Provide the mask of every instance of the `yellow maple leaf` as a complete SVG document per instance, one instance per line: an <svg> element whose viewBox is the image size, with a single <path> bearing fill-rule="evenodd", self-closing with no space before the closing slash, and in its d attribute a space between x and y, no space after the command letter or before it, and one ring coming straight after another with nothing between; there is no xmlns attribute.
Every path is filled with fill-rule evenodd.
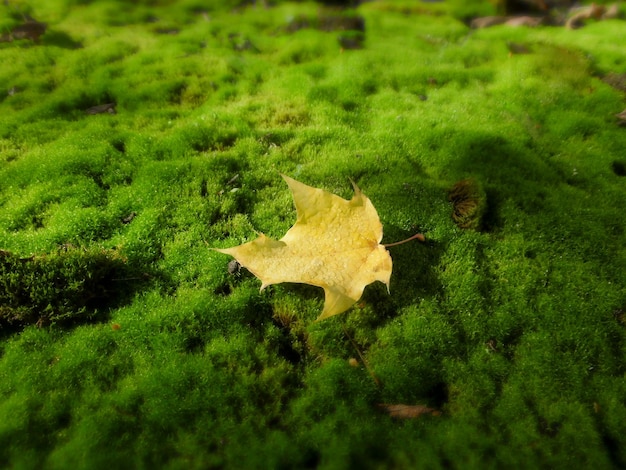
<svg viewBox="0 0 626 470"><path fill-rule="evenodd" d="M388 286L392 270L392 261L388 251L381 243L383 230L376 210L371 202L353 182L355 194L349 201L323 190L308 186L282 174L292 193L297 213L297 221L280 240L274 240L262 234L255 240L235 247L216 250L230 255L262 281L261 290L269 285L285 282L304 283L322 287L325 292L325 306L317 321L347 311L361 296L366 285L380 280Z"/></svg>

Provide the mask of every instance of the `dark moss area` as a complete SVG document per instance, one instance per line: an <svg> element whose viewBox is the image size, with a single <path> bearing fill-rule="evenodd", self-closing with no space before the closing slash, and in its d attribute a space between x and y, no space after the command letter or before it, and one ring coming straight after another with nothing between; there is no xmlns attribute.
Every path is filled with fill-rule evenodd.
<svg viewBox="0 0 626 470"><path fill-rule="evenodd" d="M470 28L472 18L562 2L445 2L403 1L341 2L217 1L143 2L52 0L39 5L11 1L0 4L0 276L0 468L623 468L626 464L626 160L624 19L585 18L574 31L553 20L550 26ZM378 209L388 244L421 232L427 240L389 248L394 264L390 293L380 284L369 285L361 301L347 313L316 324L324 299L320 289L304 285L277 284L259 292L260 281L210 248L233 246L253 239L258 231L280 238L296 220L293 205L280 173L349 198L353 179ZM389 406L402 404L431 410L406 419L390 416Z"/></svg>
<svg viewBox="0 0 626 470"><path fill-rule="evenodd" d="M129 286L142 280L143 276L130 278L131 273L125 260L121 259L115 252L98 249L83 250L72 247L65 247L57 252L44 256L32 256L24 258L6 251L0 251L0 328L20 326L35 324L41 327L58 323L81 322L93 320L99 311L122 301L131 290Z"/></svg>

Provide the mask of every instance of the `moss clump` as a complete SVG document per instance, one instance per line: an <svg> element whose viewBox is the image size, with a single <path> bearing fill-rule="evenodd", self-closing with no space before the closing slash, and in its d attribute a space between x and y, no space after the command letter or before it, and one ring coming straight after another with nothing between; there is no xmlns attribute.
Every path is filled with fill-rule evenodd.
<svg viewBox="0 0 626 470"><path fill-rule="evenodd" d="M82 322L93 319L107 306L119 302L131 279L125 279L129 274L126 262L116 251L97 248L84 249L72 247L68 247L46 255L22 257L4 250L0 250L0 326L23 326L29 324L45 325L64 322Z"/></svg>
<svg viewBox="0 0 626 470"><path fill-rule="evenodd" d="M453 205L453 211L452 218L459 227L465 229L479 229L481 225L483 216L486 208L486 195L480 184L475 179L463 179L454 184L449 191L448 199Z"/></svg>

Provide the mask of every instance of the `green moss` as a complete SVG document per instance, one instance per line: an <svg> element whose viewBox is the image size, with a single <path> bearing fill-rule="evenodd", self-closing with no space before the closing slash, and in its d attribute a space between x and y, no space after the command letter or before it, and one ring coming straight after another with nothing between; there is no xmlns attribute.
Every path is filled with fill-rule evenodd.
<svg viewBox="0 0 626 470"><path fill-rule="evenodd" d="M82 250L70 246L63 250L46 256L24 258L7 251L1 251L0 277L2 284L2 291L0 295L0 321L4 326L32 324L46 325L52 323L90 319L96 315L98 308L103 309L111 298L117 300L123 298L129 270L125 267L125 261L115 252L96 249Z"/></svg>
<svg viewBox="0 0 626 470"><path fill-rule="evenodd" d="M624 464L626 306L623 195L626 137L615 115L624 109L624 94L605 79L626 73L621 20L591 21L577 31L559 27L469 29L468 19L502 10L501 2L367 2L347 10L323 8L312 2L91 2L56 1L34 6L14 1L0 7L0 29L6 31L29 15L49 25L39 41L0 42L0 115L0 299L3 329L0 344L0 466L14 468L127 466L177 468L406 468L565 467L622 468ZM251 240L259 231L280 239L296 219L293 204L280 172L350 199L353 179L378 208L387 244L423 232L427 241L390 247L394 268L389 293L381 283L368 286L361 301L346 315L315 323L324 301L321 288L287 283L259 291L260 281L210 248L233 246ZM430 405L442 414L405 420L393 419L379 404ZM88 109L113 102L115 113L89 114ZM450 198L450 187L470 180L463 195ZM527 53L514 53L511 42L525 46Z"/></svg>

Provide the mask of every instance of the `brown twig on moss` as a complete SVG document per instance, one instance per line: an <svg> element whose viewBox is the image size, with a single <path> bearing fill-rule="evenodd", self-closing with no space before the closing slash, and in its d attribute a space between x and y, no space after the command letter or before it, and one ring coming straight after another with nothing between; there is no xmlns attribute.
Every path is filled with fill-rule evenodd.
<svg viewBox="0 0 626 470"><path fill-rule="evenodd" d="M342 328L346 336L357 353L361 361L372 378L376 384L379 388L381 385L380 379L376 375L366 359L360 350L358 346L348 332L343 323L341 324Z"/></svg>

